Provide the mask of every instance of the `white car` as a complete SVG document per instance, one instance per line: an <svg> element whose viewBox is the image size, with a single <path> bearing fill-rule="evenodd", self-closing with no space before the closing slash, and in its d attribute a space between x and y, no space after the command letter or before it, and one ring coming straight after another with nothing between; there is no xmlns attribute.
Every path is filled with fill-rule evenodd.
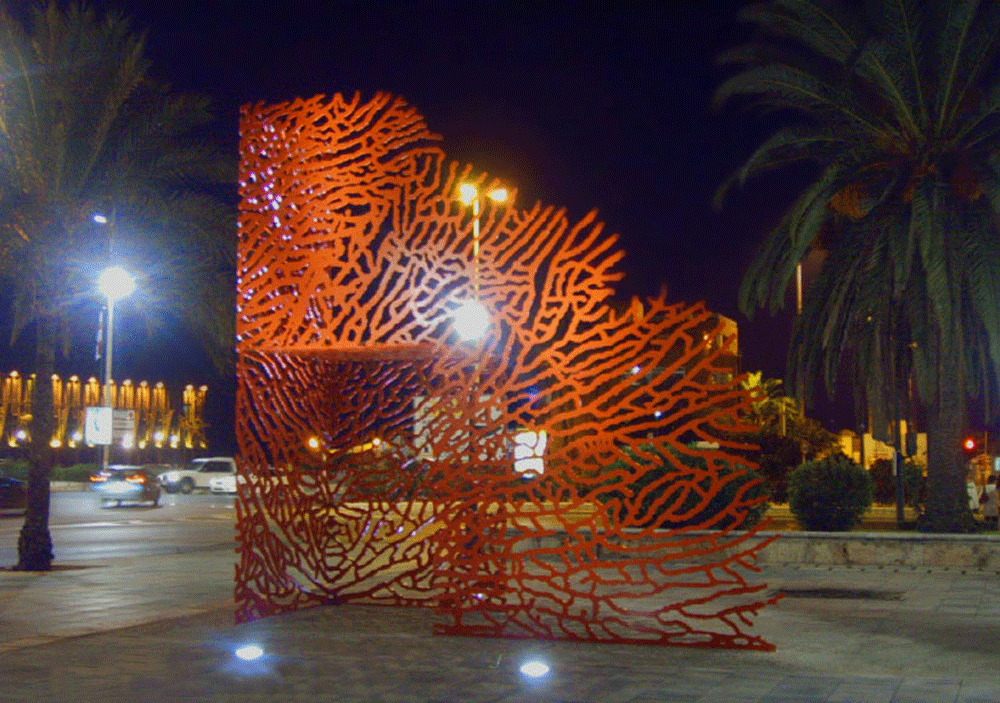
<svg viewBox="0 0 1000 703"><path fill-rule="evenodd" d="M212 494L235 494L237 491L237 476L234 474L225 474L211 478L209 482L209 489Z"/></svg>
<svg viewBox="0 0 1000 703"><path fill-rule="evenodd" d="M169 493L181 492L187 494L197 490L210 490L210 479L228 475L235 476L236 471L235 460L231 457L210 457L194 459L182 468L173 469L159 474L157 478L164 489Z"/></svg>

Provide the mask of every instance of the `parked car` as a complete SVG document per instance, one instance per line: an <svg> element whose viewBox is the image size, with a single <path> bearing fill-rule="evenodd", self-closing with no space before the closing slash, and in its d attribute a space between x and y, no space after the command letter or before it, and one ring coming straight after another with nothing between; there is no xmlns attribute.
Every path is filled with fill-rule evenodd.
<svg viewBox="0 0 1000 703"><path fill-rule="evenodd" d="M27 497L27 489L25 484L21 481L17 479L6 477L0 477L0 516L14 516L23 515L26 509Z"/></svg>
<svg viewBox="0 0 1000 703"><path fill-rule="evenodd" d="M211 478L209 484L209 489L212 494L235 494L237 491L237 478L236 474L222 474Z"/></svg>
<svg viewBox="0 0 1000 703"><path fill-rule="evenodd" d="M111 465L105 470L101 470L91 478L94 491L100 494L102 507L108 507L112 502L120 506L125 502L139 502L150 503L154 506L158 505L161 493L161 489L153 473L142 466L126 465Z"/></svg>
<svg viewBox="0 0 1000 703"><path fill-rule="evenodd" d="M211 457L194 459L184 467L170 470L162 473L157 477L161 486L169 493L179 492L188 494L195 490L210 490L210 479L224 475L235 475L236 471L235 460L231 457Z"/></svg>

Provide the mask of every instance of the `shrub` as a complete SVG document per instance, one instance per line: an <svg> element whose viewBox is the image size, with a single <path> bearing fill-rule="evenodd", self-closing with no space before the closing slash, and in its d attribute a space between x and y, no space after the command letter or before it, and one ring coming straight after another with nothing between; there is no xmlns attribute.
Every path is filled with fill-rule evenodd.
<svg viewBox="0 0 1000 703"><path fill-rule="evenodd" d="M896 499L895 478L892 473L892 461L887 459L878 459L869 470L872 477L874 488L874 502L884 504L895 504ZM905 504L912 507L917 507L923 504L926 480L921 466L915 464L908 458L901 466L904 500Z"/></svg>
<svg viewBox="0 0 1000 703"><path fill-rule="evenodd" d="M92 474L95 474L98 470L98 464L94 463L84 463L64 467L60 466L54 468L50 476L51 481L87 482Z"/></svg>
<svg viewBox="0 0 1000 703"><path fill-rule="evenodd" d="M799 442L790 437L768 432L762 432L748 440L758 445L759 450L750 457L758 463L760 473L764 476L767 488L771 501L778 503L787 502L787 476L802 460L801 448Z"/></svg>
<svg viewBox="0 0 1000 703"><path fill-rule="evenodd" d="M788 477L789 506L799 525L808 530L823 531L846 531L858 524L873 502L873 482L868 472L845 455L841 454L820 460L808 462L794 470Z"/></svg>
<svg viewBox="0 0 1000 703"><path fill-rule="evenodd" d="M878 459L873 464L869 470L873 482L874 502L882 504L895 503L895 478L892 472L892 461L888 459Z"/></svg>
<svg viewBox="0 0 1000 703"><path fill-rule="evenodd" d="M926 491L926 478L923 467L908 460L903 464L903 484L904 488L905 504L911 507L917 508L923 505L925 501Z"/></svg>
<svg viewBox="0 0 1000 703"><path fill-rule="evenodd" d="M18 479L24 481L28 480L29 465L27 461L23 460L4 460L0 462L0 476Z"/></svg>

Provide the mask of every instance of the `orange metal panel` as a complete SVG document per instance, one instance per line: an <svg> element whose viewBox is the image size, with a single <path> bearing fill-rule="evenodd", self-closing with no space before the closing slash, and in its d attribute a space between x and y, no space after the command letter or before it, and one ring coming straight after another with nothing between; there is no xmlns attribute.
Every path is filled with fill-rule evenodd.
<svg viewBox="0 0 1000 703"><path fill-rule="evenodd" d="M573 223L562 209L479 200L470 208L455 197L460 183L472 181L485 192L498 182L446 160L420 115L401 99L381 93L368 102L338 95L242 109L237 428L239 443L237 616L240 621L315 605L352 601L436 607L440 633L771 649L751 628L753 615L772 601L752 579L757 552L768 544L740 526L762 497L750 472L742 414L751 399L732 376L736 336L731 323L698 305L669 304L663 295L619 311L612 302L621 252L593 213ZM455 312L470 298L489 311L489 332L478 342L462 342L455 333Z"/></svg>

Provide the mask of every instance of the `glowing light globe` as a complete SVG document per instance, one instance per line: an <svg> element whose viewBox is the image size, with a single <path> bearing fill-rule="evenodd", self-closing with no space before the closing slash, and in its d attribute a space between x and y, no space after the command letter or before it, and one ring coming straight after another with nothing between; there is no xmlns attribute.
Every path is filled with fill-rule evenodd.
<svg viewBox="0 0 1000 703"><path fill-rule="evenodd" d="M465 301L454 313L454 325L457 333L464 341L471 341L483 338L490 326L490 319L489 314L485 307L477 300Z"/></svg>
<svg viewBox="0 0 1000 703"><path fill-rule="evenodd" d="M100 291L111 301L116 301L128 296L135 290L135 279L126 271L122 267L115 266L104 270L100 275L98 283Z"/></svg>

